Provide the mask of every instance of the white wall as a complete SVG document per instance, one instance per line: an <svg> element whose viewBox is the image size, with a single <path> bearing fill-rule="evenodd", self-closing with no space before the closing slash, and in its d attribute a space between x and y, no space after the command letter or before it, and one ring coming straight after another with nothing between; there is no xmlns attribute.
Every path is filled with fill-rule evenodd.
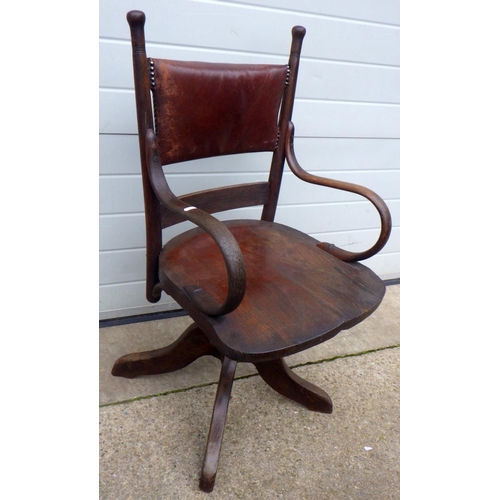
<svg viewBox="0 0 500 500"><path fill-rule="evenodd" d="M145 236L129 29L125 16L129 10L138 9L146 12L146 37L148 54L153 57L192 60L286 64L291 40L290 29L297 24L306 27L293 121L296 129L295 149L301 165L310 172L367 186L382 196L390 208L393 219L393 234L381 254L363 262L384 279L399 277L399 4L396 0L327 0L177 0L171 1L133 0L100 0L100 303L101 319L180 308L165 295L157 305L149 304L145 298ZM362 197L301 183L286 168L276 221L298 228L322 241L330 241L341 247L356 251L369 247L378 235L379 222L376 212ZM169 169L171 187L178 194L227 184L267 180L269 153L251 155L200 160ZM246 217L259 218L261 207L254 207L225 214L220 218ZM190 226L185 224L165 230L164 239Z"/></svg>

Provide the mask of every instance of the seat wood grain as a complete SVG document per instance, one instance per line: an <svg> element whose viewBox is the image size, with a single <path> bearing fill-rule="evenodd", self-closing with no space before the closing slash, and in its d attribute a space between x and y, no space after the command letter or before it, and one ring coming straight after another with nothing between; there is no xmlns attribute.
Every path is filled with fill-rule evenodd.
<svg viewBox="0 0 500 500"><path fill-rule="evenodd" d="M228 289L224 262L213 240L201 230L193 229L173 239L166 244L160 256L160 280L165 289L189 311L213 343L222 353L239 361L258 362L289 355L327 340L340 331L351 327L363 320L377 308L385 294L385 285L371 270L361 264L344 262L317 247L317 240L294 229L277 223L244 220L225 223L239 244L243 255L247 276L247 288L241 304L235 311L220 317L212 317L195 310L183 288L199 285L216 299L222 299Z"/></svg>

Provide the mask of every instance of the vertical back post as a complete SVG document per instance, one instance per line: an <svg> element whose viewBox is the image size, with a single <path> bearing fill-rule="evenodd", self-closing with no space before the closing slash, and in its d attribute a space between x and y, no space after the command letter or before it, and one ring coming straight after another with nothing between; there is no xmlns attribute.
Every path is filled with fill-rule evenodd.
<svg viewBox="0 0 500 500"><path fill-rule="evenodd" d="M278 146L274 152L272 160L269 179L270 187L268 201L264 206L261 219L272 222L275 216L283 172L285 156L285 139L288 123L291 119L293 110L302 43L304 37L306 33L306 29L301 26L295 26L292 30L292 41L288 65L290 71L288 84L285 90L281 107L278 124L279 130L279 137Z"/></svg>
<svg viewBox="0 0 500 500"><path fill-rule="evenodd" d="M146 278L146 297L149 302L158 302L161 295L161 289L158 276L158 257L162 247L161 216L161 209L160 204L150 184L146 158L146 133L148 129L153 129L153 122L150 91L150 79L148 63L146 54L144 28L146 17L143 12L135 10L127 13L127 20L130 27L132 48L134 77L137 117L141 164L144 196L146 233L146 259L147 263Z"/></svg>

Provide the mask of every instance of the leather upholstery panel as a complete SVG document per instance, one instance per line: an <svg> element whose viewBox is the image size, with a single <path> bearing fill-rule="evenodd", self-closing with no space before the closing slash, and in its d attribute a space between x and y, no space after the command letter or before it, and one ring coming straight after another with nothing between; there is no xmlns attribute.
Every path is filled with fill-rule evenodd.
<svg viewBox="0 0 500 500"><path fill-rule="evenodd" d="M162 165L205 157L238 153L275 150L278 132L277 117L287 75L287 65L250 65L175 61L154 59L154 76L155 84L153 92L156 117L156 129Z"/></svg>

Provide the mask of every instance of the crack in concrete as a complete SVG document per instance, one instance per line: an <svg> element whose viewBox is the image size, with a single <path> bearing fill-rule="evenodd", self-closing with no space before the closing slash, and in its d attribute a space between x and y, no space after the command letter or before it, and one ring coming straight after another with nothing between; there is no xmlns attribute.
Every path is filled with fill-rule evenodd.
<svg viewBox="0 0 500 500"><path fill-rule="evenodd" d="M115 402L100 404L99 408L125 404L147 399L185 392L195 389L217 385L219 381L215 381L183 388L175 389L168 391L151 395L139 396L137 397ZM310 361L301 363L288 367L292 369L304 366L315 365L333 361L344 358L360 356L364 355L389 349L399 348L401 344L397 344L384 347L362 351L355 353L340 355L315 361ZM258 376L258 373L257 373L235 377L234 382Z"/></svg>

